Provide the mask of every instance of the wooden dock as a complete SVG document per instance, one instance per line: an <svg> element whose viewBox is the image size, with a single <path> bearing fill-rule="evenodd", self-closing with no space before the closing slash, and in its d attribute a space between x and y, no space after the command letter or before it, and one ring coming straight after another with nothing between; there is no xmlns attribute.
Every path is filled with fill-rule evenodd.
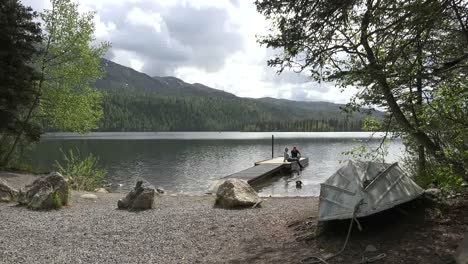
<svg viewBox="0 0 468 264"><path fill-rule="evenodd" d="M280 171L285 169L289 171L294 170L299 170L299 165L295 162L283 162L283 157L279 157L273 159L255 162L255 166L233 174L227 176L222 179L235 178L239 179L246 180L249 184L259 180L263 179ZM301 158L300 161L303 166L307 166L309 162L308 158Z"/></svg>

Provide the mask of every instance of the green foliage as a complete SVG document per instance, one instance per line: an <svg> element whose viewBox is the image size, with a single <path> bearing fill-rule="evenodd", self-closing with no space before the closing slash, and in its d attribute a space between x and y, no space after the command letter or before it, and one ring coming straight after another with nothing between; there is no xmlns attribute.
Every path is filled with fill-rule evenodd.
<svg viewBox="0 0 468 264"><path fill-rule="evenodd" d="M458 176L454 171L452 165L441 165L435 162L428 161L424 170L421 172L419 168L414 164L417 164L417 160L412 156L408 156L403 164L405 164L405 169L413 175L415 175L414 179L417 184L424 188L435 187L440 189L447 194L451 194L455 192L460 191L462 187L463 179Z"/></svg>
<svg viewBox="0 0 468 264"><path fill-rule="evenodd" d="M29 108L34 102L38 92L35 83L39 78L37 69L33 67L32 62L38 54L36 47L41 40L40 29L39 24L33 21L37 16L31 9L24 6L17 0L5 0L0 2L0 136L0 165L7 166L13 156L15 148L20 138L26 141L37 141L39 137L40 131L39 127L35 123L25 119Z"/></svg>
<svg viewBox="0 0 468 264"><path fill-rule="evenodd" d="M86 157L82 155L78 149L70 149L67 155L61 150L63 154L64 163L63 165L57 161L55 161L55 167L60 173L68 178L68 183L71 188L75 190L81 190L92 191L96 188L99 187L104 177L106 176L107 172L99 166L99 159L92 154L90 154Z"/></svg>
<svg viewBox="0 0 468 264"><path fill-rule="evenodd" d="M352 159L363 160L369 160L377 162L385 162L385 159L388 154L388 147L391 139L385 138L381 139L380 144L377 148L372 147L368 146L372 139L370 139L365 142L356 142L357 144L351 149L347 151L340 153L347 156L351 156Z"/></svg>
<svg viewBox="0 0 468 264"><path fill-rule="evenodd" d="M17 172L19 171L34 174L39 174L44 173L44 171L39 169L40 168L35 167L29 163L21 162L16 162L18 163L13 163L7 167L0 167L0 169L9 171L13 171Z"/></svg>
<svg viewBox="0 0 468 264"><path fill-rule="evenodd" d="M353 118L349 118L341 113L337 105L332 105L322 109L313 110L314 102L299 102L284 106L252 99L215 96L166 96L148 92L144 93L133 91L108 91L104 96L103 110L105 114L99 125L99 131L360 131L362 124L362 116L357 115Z"/></svg>
<svg viewBox="0 0 468 264"><path fill-rule="evenodd" d="M103 43L93 47L95 27L93 21L94 13L90 12L82 14L78 11L78 5L69 0L51 0L52 9L44 11L41 15L45 30L43 38L44 49L40 64L44 78L41 82L41 98L37 116L46 127L75 132L86 132L97 127L97 122L103 115L101 107L102 98L101 94L90 86L90 82L97 80L103 73L100 67L100 59L105 53L109 47L109 43Z"/></svg>
<svg viewBox="0 0 468 264"><path fill-rule="evenodd" d="M53 192L53 193L49 195L47 203L48 204L48 208L53 209L60 209L64 205L60 196L58 192Z"/></svg>
<svg viewBox="0 0 468 264"><path fill-rule="evenodd" d="M384 125L383 121L374 117L369 117L365 119L364 122L363 127L362 125L363 130L368 131L385 131Z"/></svg>
<svg viewBox="0 0 468 264"><path fill-rule="evenodd" d="M467 84L468 66L468 1L419 1L396 1L392 0L372 1L363 0L351 1L326 0L300 1L256 0L257 10L273 23L268 35L259 39L260 44L284 51L269 61L269 65L278 67L282 70L289 69L308 72L317 80L332 81L344 89L352 85L359 90L350 103L350 112L364 106L377 106L387 111L389 116L382 126L387 131L395 131L401 134L409 151L418 156L417 161L421 171L425 160L435 163L442 168L438 174L450 181L452 174L446 172L448 168L455 174L468 181L467 133L468 125L466 121L468 94ZM372 129L379 128L380 124L369 122L365 125Z"/></svg>

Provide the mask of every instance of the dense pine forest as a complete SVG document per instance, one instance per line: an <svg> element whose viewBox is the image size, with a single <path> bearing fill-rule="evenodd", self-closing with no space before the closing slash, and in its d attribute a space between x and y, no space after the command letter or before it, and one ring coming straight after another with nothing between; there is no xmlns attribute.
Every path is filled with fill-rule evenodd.
<svg viewBox="0 0 468 264"><path fill-rule="evenodd" d="M99 123L99 131L360 131L365 116L358 114L352 117L346 116L340 109L340 105L324 102L299 102L280 99L266 98L256 99L236 97L232 94L210 88L200 84L189 84L173 77L152 77L104 59L101 63L107 74L93 85L103 92L103 105L104 117Z"/></svg>
<svg viewBox="0 0 468 264"><path fill-rule="evenodd" d="M178 97L174 96L164 96L149 94L127 94L109 93L104 96L104 117L99 126L101 131L360 131L362 124L362 119L348 119L338 111L318 112L295 109L291 111L284 111L275 108L265 102L241 98L228 98L212 96L203 97L197 96Z"/></svg>

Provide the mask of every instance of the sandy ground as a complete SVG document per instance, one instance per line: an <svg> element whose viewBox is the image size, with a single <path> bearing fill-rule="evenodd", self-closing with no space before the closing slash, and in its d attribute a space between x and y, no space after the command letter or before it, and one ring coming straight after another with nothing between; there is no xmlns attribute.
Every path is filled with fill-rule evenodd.
<svg viewBox="0 0 468 264"><path fill-rule="evenodd" d="M23 187L30 184L36 179L40 176L32 174L17 172L12 172L0 171L0 179L2 179L6 181L10 186L18 190Z"/></svg>

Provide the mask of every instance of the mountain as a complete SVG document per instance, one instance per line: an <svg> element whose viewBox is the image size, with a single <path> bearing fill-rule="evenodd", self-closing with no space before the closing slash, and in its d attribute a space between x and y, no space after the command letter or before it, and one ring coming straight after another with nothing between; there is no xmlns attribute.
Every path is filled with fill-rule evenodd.
<svg viewBox="0 0 468 264"><path fill-rule="evenodd" d="M234 95L223 91L211 88L201 84L189 84L175 77L151 77L143 73L136 71L132 68L126 67L106 59L101 59L101 67L106 71L106 75L102 78L96 81L94 85L98 89L110 91L122 91L149 92L156 94L171 96L187 96L202 95L234 97Z"/></svg>
<svg viewBox="0 0 468 264"><path fill-rule="evenodd" d="M99 131L360 131L365 116L358 114L349 119L340 111L341 105L325 102L311 102L293 101L284 99L266 98L255 99L238 97L230 93L212 88L198 83L190 84L174 77L151 77L143 73L102 58L102 66L106 73L103 77L95 82L93 86L104 93L103 108L105 116L99 125Z"/></svg>

